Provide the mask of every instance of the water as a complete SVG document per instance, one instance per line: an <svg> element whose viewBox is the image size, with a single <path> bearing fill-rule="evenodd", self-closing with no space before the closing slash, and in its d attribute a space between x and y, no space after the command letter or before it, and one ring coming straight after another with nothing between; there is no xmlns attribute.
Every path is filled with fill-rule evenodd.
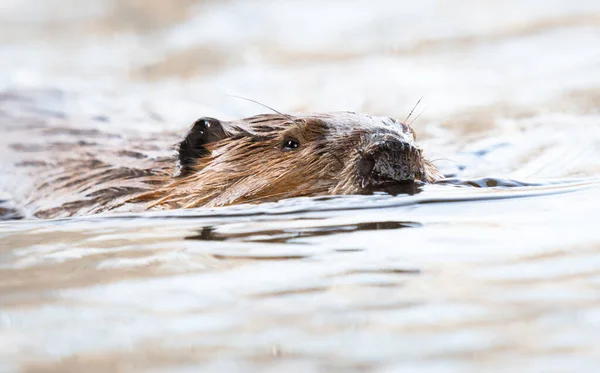
<svg viewBox="0 0 600 373"><path fill-rule="evenodd" d="M414 126L424 150L452 179L423 187L413 194L300 198L265 204L221 208L103 215L53 220L10 220L0 225L0 371L60 372L91 371L207 372L290 371L388 372L413 370L429 372L501 371L540 372L595 371L600 361L600 232L597 228L600 201L600 52L594 47L600 40L600 8L595 1L424 2L364 1L322 3L285 1L230 2L90 1L2 1L0 19L7 25L0 34L0 84L4 91L17 92L35 102L36 111L72 128L139 133L181 132L200 115L235 118L265 110L224 95L233 94L253 98L285 111L353 110L404 118L423 94ZM2 107L5 114L19 117L22 106ZM24 190L16 181L10 194Z"/></svg>

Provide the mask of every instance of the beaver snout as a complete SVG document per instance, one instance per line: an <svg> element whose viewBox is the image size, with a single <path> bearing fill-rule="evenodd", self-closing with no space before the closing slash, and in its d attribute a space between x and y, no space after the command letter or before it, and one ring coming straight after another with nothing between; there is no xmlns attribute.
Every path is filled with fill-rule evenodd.
<svg viewBox="0 0 600 373"><path fill-rule="evenodd" d="M389 139L387 140L379 141L372 144L361 152L358 168L362 181L362 187L373 187L412 181L421 177L423 172L422 158L420 149L408 142L396 139Z"/></svg>

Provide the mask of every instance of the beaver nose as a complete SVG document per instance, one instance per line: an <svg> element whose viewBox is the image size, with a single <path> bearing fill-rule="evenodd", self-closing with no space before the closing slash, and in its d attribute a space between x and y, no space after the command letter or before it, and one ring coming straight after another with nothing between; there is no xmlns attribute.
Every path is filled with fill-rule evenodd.
<svg viewBox="0 0 600 373"><path fill-rule="evenodd" d="M359 172L363 178L369 184L379 184L415 180L421 173L421 153L419 149L412 144L404 141L394 139L374 143L367 149L363 151L362 156L359 162Z"/></svg>

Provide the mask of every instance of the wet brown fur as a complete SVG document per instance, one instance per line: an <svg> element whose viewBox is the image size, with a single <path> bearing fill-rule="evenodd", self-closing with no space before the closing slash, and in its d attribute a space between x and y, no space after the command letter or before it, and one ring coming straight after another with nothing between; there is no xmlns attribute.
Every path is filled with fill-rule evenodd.
<svg viewBox="0 0 600 373"><path fill-rule="evenodd" d="M240 203L277 200L292 197L331 194L349 194L361 192L355 168L361 144L372 129L368 128L361 131L360 122L339 124L341 118L349 117L349 123L352 119L362 117L377 121L381 119L352 113L293 115L266 114L223 124L232 129L232 137L206 146L211 155L199 159L189 174L166 183L152 192L141 194L133 199L150 201L150 207L159 206L170 208L212 207ZM441 177L436 168L428 161L419 156L421 172L417 178L428 183ZM301 145L297 151L282 151L282 143L289 138L298 140ZM414 132L407 125L394 121L389 125L399 127L410 140L414 142ZM341 126L356 127L347 131L337 131ZM236 130L244 134L237 137Z"/></svg>
<svg viewBox="0 0 600 373"><path fill-rule="evenodd" d="M39 120L39 113L20 113L17 118L0 114L4 129L11 133L37 130L45 140L25 141L9 141L13 170L20 175L27 174L28 188L12 194L10 183L1 183L0 187L13 195L18 204L28 211L25 215L44 218L91 214L109 210L132 211L150 208L185 208L205 206L212 207L243 203L275 201L289 197L362 193L370 181L362 179L357 171L357 162L378 143L372 139L400 138L414 146L406 156L406 162L410 163L416 180L431 182L441 177L436 168L422 156L414 141L414 133L409 126L392 119L349 113L294 115L266 114L229 122L221 122L227 136L219 141L202 145L208 155L199 157L185 170L177 165L177 149L170 148L164 143L177 143L179 135L171 133L135 138L93 130L87 132L57 125L65 120L59 116L56 120ZM289 138L301 144L296 150L286 150L282 146Z"/></svg>

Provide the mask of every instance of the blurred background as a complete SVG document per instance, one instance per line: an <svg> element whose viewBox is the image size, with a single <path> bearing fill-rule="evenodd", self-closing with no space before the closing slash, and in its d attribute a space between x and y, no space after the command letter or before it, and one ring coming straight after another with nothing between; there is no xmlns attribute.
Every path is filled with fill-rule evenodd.
<svg viewBox="0 0 600 373"><path fill-rule="evenodd" d="M201 115L237 117L266 110L226 95L237 95L257 100L283 111L324 111L347 110L405 118L420 98L424 98L413 114L420 116L414 128L421 139L434 138L429 146L436 157L490 146L489 140L471 147L467 145L494 134L497 143L519 142L514 130L533 130L540 115L553 117L545 122L546 130L559 116L585 116L563 120L576 125L590 113L597 113L600 94L600 5L596 0L420 1L364 0L341 1L243 0L212 1L176 0L1 0L0 5L1 39L0 60L0 89L15 90L47 88L61 91L69 97L69 113L117 116L122 128L183 128ZM489 171L512 172L524 162L522 153L513 161ZM589 173L587 169L572 170L571 174ZM544 141L554 143L545 129ZM552 170L546 176L565 176ZM524 176L540 171L523 171Z"/></svg>
<svg viewBox="0 0 600 373"><path fill-rule="evenodd" d="M71 372L200 371L228 372L336 372L418 372L595 371L600 364L600 232L597 228L600 166L600 2L596 0L346 0L0 0L0 99L0 119L18 123L20 104L43 118L55 118L60 125L132 132L185 131L197 117L235 118L265 112L265 108L228 95L244 96L286 112L357 111L404 119L422 97L410 120L426 155L448 174L468 178L490 176L525 181L559 179L563 184L507 189L428 186L417 196L352 196L225 208L216 213L205 210L48 221L7 222L0 224L0 371ZM574 178L590 178L578 185L567 183Z"/></svg>

